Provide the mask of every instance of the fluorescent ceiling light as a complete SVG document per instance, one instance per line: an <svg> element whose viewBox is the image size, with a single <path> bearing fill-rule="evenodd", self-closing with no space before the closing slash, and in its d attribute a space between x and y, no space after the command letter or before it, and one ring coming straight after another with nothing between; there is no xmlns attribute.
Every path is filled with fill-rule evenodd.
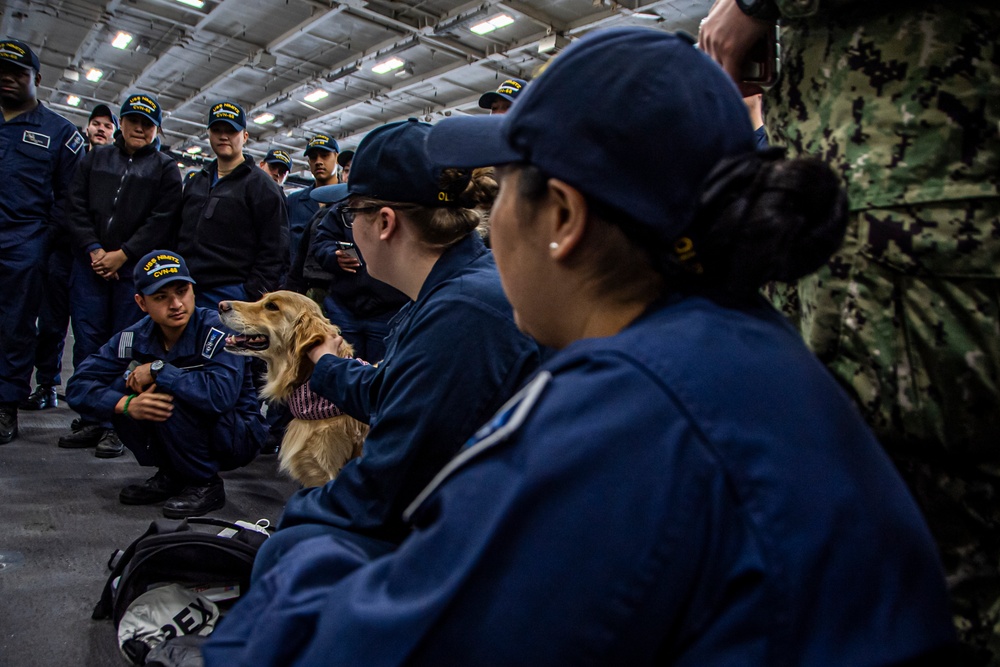
<svg viewBox="0 0 1000 667"><path fill-rule="evenodd" d="M508 15L501 14L483 22L476 24L470 27L470 31L478 35L484 35L497 29L502 28L514 23L514 19Z"/></svg>
<svg viewBox="0 0 1000 667"><path fill-rule="evenodd" d="M632 15L633 17L638 19L655 20L661 20L662 18L660 15L654 12L641 12L634 12Z"/></svg>
<svg viewBox="0 0 1000 667"><path fill-rule="evenodd" d="M272 122L275 118L274 114L267 112L265 112L253 118L253 122L257 124L262 125Z"/></svg>
<svg viewBox="0 0 1000 667"><path fill-rule="evenodd" d="M79 106L81 102L81 98L75 95L69 95L66 100L67 104L75 107Z"/></svg>
<svg viewBox="0 0 1000 667"><path fill-rule="evenodd" d="M404 66L406 61L396 57L393 57L389 59L377 64L372 68L372 72L378 74L384 74Z"/></svg>
<svg viewBox="0 0 1000 667"><path fill-rule="evenodd" d="M307 102L313 103L325 98L330 94L322 88L318 88L304 97L303 99Z"/></svg>
<svg viewBox="0 0 1000 667"><path fill-rule="evenodd" d="M202 152L202 151L201 147L197 146L192 146L185 150L188 154L195 155Z"/></svg>
<svg viewBox="0 0 1000 667"><path fill-rule="evenodd" d="M91 68L86 72L85 78L89 81L94 82L98 82L103 76L103 71L99 69L95 68Z"/></svg>
<svg viewBox="0 0 1000 667"><path fill-rule="evenodd" d="M204 0L177 0L177 2L193 7L200 9L204 7Z"/></svg>
<svg viewBox="0 0 1000 667"><path fill-rule="evenodd" d="M112 43L113 47L124 50L128 47L134 37L126 32L118 32Z"/></svg>

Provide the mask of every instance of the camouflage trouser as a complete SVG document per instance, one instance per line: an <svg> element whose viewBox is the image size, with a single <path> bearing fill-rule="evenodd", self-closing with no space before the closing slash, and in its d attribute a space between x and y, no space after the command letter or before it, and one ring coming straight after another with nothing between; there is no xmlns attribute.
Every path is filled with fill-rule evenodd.
<svg viewBox="0 0 1000 667"><path fill-rule="evenodd" d="M1000 237L1000 198L967 200L854 212L845 245L820 271L801 280L796 287L772 286L772 301L794 320L809 345L848 391L910 484L939 543L952 588L958 627L964 642L993 649L993 664L1000 665L1000 506L1000 264L995 256ZM934 230L922 237L920 230Z"/></svg>
<svg viewBox="0 0 1000 667"><path fill-rule="evenodd" d="M1000 576L1000 485L995 477L973 469L951 469L947 466L896 458L896 465L922 509L938 545L948 582L955 624L964 646L965 665L994 667L1000 663Z"/></svg>

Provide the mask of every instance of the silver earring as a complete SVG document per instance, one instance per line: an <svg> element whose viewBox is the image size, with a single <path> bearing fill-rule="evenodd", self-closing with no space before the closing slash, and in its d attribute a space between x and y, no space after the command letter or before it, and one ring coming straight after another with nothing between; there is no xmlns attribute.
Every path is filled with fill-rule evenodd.
<svg viewBox="0 0 1000 667"><path fill-rule="evenodd" d="M556 250L559 248L559 244L556 242L551 242L548 247L552 250Z"/></svg>

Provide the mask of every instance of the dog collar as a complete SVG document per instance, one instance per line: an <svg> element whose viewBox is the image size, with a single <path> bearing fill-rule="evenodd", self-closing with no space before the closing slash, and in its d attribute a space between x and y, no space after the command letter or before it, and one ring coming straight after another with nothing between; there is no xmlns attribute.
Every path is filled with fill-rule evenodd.
<svg viewBox="0 0 1000 667"><path fill-rule="evenodd" d="M309 380L295 389L294 389L288 401L288 405L293 418L305 420L318 420L327 419L344 414L335 404L312 390Z"/></svg>

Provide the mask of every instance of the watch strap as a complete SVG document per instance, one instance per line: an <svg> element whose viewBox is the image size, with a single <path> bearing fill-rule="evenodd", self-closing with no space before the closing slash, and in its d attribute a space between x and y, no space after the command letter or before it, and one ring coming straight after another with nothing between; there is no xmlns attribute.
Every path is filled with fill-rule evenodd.
<svg viewBox="0 0 1000 667"><path fill-rule="evenodd" d="M781 15L777 5L774 0L736 0L737 5L744 14L753 18L770 21L778 19Z"/></svg>

